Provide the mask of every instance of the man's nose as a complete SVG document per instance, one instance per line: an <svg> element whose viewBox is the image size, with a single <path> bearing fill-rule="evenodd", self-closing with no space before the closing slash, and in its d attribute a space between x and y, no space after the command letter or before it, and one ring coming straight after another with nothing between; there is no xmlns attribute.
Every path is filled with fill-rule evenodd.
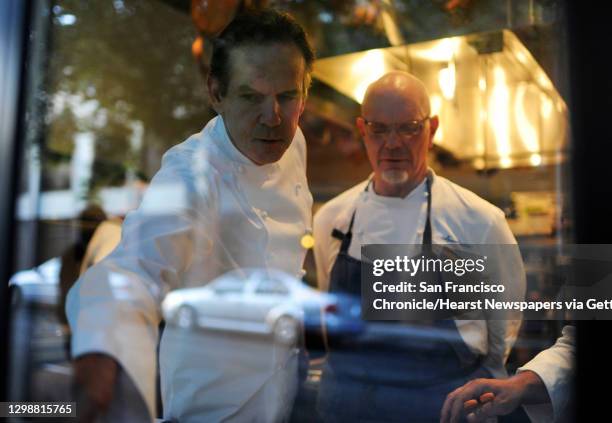
<svg viewBox="0 0 612 423"><path fill-rule="evenodd" d="M260 119L262 124L267 126L272 127L280 125L281 121L281 116L280 105L278 101L275 97L270 97L263 102L262 108L263 108Z"/></svg>
<svg viewBox="0 0 612 423"><path fill-rule="evenodd" d="M392 127L386 138L385 143L386 148L400 148L402 145L402 138L395 127Z"/></svg>

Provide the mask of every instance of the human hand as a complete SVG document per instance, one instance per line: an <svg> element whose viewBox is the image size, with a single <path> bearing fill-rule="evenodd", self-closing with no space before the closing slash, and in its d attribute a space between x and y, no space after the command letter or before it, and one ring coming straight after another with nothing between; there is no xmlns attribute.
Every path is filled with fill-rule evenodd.
<svg viewBox="0 0 612 423"><path fill-rule="evenodd" d="M82 422L93 422L100 415L104 413L108 410L113 398L116 379L117 379L118 367L117 361L108 355L97 353L92 353L78 357L74 362L75 379L78 391L79 400L79 420Z"/></svg>
<svg viewBox="0 0 612 423"><path fill-rule="evenodd" d="M550 401L545 387L542 381L536 373L529 371L524 371L508 379L479 379L473 380L452 392L447 396L441 412L441 423L457 423L461 421L462 417L466 417L469 423L483 422L490 417L509 414L523 403L534 403Z"/></svg>

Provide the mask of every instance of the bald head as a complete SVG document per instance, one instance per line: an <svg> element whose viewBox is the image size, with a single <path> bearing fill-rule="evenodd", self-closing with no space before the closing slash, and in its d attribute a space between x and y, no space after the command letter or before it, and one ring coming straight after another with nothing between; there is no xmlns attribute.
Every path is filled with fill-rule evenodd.
<svg viewBox="0 0 612 423"><path fill-rule="evenodd" d="M439 125L438 116L430 116L430 104L427 90L421 81L412 75L402 71L395 71L386 74L368 87L362 105L362 115L355 120L360 133L363 137L368 157L374 171L374 190L378 195L404 197L415 187L423 181L427 173L427 153L433 146L433 138Z"/></svg>
<svg viewBox="0 0 612 423"><path fill-rule="evenodd" d="M406 72L400 71L393 71L386 74L371 84L366 91L362 105L362 114L366 117L373 108L393 108L398 103L402 103L414 109L414 113L423 117L430 115L430 103L427 91L423 83L416 77Z"/></svg>

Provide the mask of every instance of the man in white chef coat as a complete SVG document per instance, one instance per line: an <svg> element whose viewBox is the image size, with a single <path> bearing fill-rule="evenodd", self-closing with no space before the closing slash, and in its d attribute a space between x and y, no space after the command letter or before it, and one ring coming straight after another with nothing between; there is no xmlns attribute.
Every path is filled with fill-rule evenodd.
<svg viewBox="0 0 612 423"><path fill-rule="evenodd" d="M304 109L314 55L303 29L288 15L269 10L241 12L214 42L208 86L211 102L218 115L201 131L167 152L138 209L127 215L122 228L121 242L111 254L84 274L69 294L66 310L73 333L72 352L75 362L76 379L91 405L79 411L81 416L103 415L119 399L115 388L118 378L131 379L145 402L149 420L155 416L155 375L160 305L166 293L175 289L202 286L219 276L243 268L274 268L301 278L305 250L300 244L301 237L310 231L312 197L305 177L306 145L297 121ZM282 417L281 405L269 405L280 393L269 383L277 378L282 364L264 361L273 354L264 351L263 364L234 358L243 352L236 346L223 350L211 342L194 341L190 334L166 327L160 346L160 365L164 418L186 422L217 421L275 421Z"/></svg>
<svg viewBox="0 0 612 423"><path fill-rule="evenodd" d="M396 71L385 75L368 87L362 105L362 116L357 118L356 125L363 139L373 171L372 177L327 202L317 213L314 220L315 254L318 283L322 290L360 295L361 246L368 244L516 244L502 211L473 193L436 174L428 167L427 156L440 121L431 112L428 94L422 82L408 73ZM504 365L518 332L521 314L514 313L505 320L467 319L446 321L446 330L458 340L451 349L447 342L417 351L413 347L426 341L401 341L399 336L374 335L370 330L360 338L343 341L330 350L319 393L319 410L325 420L437 421L446 394L471 379L477 377L505 377ZM525 278L520 254L516 250L501 267L512 272L510 280L504 280L508 293L514 298L524 296ZM340 414L333 410L346 410Z"/></svg>
<svg viewBox="0 0 612 423"><path fill-rule="evenodd" d="M541 352L529 362L519 368L516 375L505 380L483 379L476 379L450 393L445 402L441 417L441 423L459 423L465 416L470 423L485 422L492 417L506 415L523 405L532 422L536 423L569 422L573 417L570 411L572 407L572 390L575 368L575 349L576 339L574 326L568 325L563 328L562 335L553 346Z"/></svg>

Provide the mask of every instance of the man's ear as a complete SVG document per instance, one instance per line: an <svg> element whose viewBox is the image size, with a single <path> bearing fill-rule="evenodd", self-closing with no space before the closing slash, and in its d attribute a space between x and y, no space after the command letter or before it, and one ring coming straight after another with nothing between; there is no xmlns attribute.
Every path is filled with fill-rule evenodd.
<svg viewBox="0 0 612 423"><path fill-rule="evenodd" d="M428 147L430 150L433 146L433 140L436 132L439 127L439 120L438 116L433 116L429 119L430 129Z"/></svg>
<svg viewBox="0 0 612 423"><path fill-rule="evenodd" d="M299 116L301 117L305 109L307 97L305 96L304 96L301 101L300 109L299 112Z"/></svg>
<svg viewBox="0 0 612 423"><path fill-rule="evenodd" d="M207 80L207 84L211 105L215 111L219 114L222 112L222 99L220 81L219 83L218 79L211 76L209 76Z"/></svg>
<svg viewBox="0 0 612 423"><path fill-rule="evenodd" d="M366 133L365 132L365 120L361 116L356 118L356 126L359 132L362 137L365 137Z"/></svg>
<svg viewBox="0 0 612 423"><path fill-rule="evenodd" d="M311 76L309 73L303 78L303 82L304 86L302 88L303 92L302 97L302 103L300 107L300 110L299 115L301 116L303 113L305 109L306 103L308 99L309 90L311 83Z"/></svg>

